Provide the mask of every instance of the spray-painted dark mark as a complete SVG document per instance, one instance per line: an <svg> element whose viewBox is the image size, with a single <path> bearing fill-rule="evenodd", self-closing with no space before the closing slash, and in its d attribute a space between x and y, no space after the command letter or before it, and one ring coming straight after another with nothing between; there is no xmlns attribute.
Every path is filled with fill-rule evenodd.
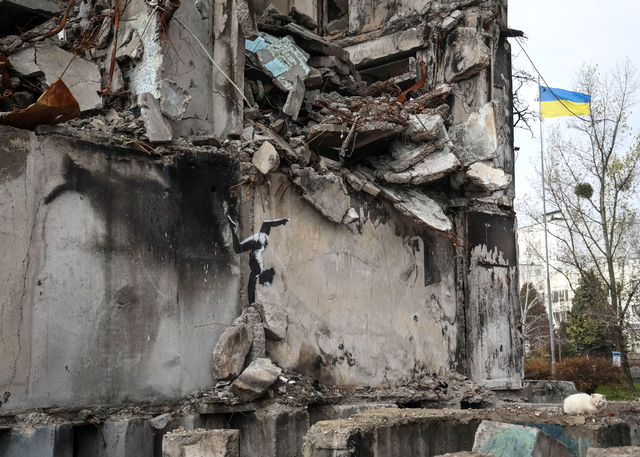
<svg viewBox="0 0 640 457"><path fill-rule="evenodd" d="M248 292L249 304L254 303L256 286L258 282L262 285L269 286L272 282L276 271L272 268L265 270L262 257L264 251L268 245L269 235L271 228L286 224L290 219L286 218L264 221L259 232L252 235L241 242L239 240L236 232L237 224L227 215L232 231L234 251L238 254L247 251L251 251L250 254L249 266L251 271L248 286Z"/></svg>

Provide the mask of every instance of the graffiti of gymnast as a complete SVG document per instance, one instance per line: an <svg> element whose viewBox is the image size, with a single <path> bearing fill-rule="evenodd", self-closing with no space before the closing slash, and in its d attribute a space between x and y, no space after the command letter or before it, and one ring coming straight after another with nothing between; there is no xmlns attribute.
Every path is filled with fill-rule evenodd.
<svg viewBox="0 0 640 457"><path fill-rule="evenodd" d="M251 250L249 264L251 271L248 286L248 294L249 304L254 303L257 283L268 286L271 284L275 275L275 270L272 268L265 270L262 255L268 244L270 229L281 225L285 225L290 219L286 218L264 221L259 232L252 235L241 242L239 240L236 232L237 228L237 223L233 221L229 215L227 215L232 231L234 251L238 254Z"/></svg>

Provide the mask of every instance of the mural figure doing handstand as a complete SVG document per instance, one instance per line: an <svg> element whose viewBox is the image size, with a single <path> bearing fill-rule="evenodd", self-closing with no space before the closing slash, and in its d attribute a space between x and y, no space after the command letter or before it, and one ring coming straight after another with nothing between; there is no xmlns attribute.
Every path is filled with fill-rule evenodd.
<svg viewBox="0 0 640 457"><path fill-rule="evenodd" d="M268 244L270 229L281 225L285 225L290 219L286 218L264 221L259 232L252 235L241 242L239 240L236 232L237 228L237 224L227 215L231 228L233 239L233 245L234 251L238 254L247 251L251 251L249 261L250 271L250 276L248 286L248 298L250 304L255 302L256 284L258 283L262 285L269 286L272 282L276 271L272 268L265 270L264 267L262 255Z"/></svg>

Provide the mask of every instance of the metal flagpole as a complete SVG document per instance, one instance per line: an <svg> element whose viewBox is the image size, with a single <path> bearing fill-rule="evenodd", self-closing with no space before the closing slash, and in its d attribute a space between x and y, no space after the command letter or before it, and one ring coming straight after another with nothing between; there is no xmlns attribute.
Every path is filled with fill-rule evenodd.
<svg viewBox="0 0 640 457"><path fill-rule="evenodd" d="M550 336L552 372L552 379L555 379L556 370L555 369L555 354L554 331L551 295L549 259L548 247L547 224L546 199L544 161L543 149L542 122L541 107L540 84L540 79L538 78L540 105L540 143L541 165L542 189L543 210L544 228L545 251L546 269L548 312Z"/></svg>

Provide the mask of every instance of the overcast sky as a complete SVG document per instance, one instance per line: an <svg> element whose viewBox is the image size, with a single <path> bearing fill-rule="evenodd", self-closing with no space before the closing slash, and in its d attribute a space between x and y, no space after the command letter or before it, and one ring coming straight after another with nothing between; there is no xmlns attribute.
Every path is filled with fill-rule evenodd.
<svg viewBox="0 0 640 457"><path fill-rule="evenodd" d="M572 90L577 71L583 63L597 64L601 72L609 71L619 61L628 57L636 67L640 67L640 21L640 0L509 0L509 27L524 31L527 40L520 40L543 77L551 87ZM534 178L534 166L539 168L539 127L537 121L533 126L535 138L527 131L516 129L514 145L520 149L516 165L516 206L525 193L532 193L528 181ZM528 60L512 37L513 66L535 74ZM537 108L536 96L538 87L531 87L525 93L532 107ZM637 115L632 116L630 123L636 132L640 134L640 106L636 106ZM563 121L565 118L545 119L544 126ZM526 225L523 215L519 213L520 226Z"/></svg>

